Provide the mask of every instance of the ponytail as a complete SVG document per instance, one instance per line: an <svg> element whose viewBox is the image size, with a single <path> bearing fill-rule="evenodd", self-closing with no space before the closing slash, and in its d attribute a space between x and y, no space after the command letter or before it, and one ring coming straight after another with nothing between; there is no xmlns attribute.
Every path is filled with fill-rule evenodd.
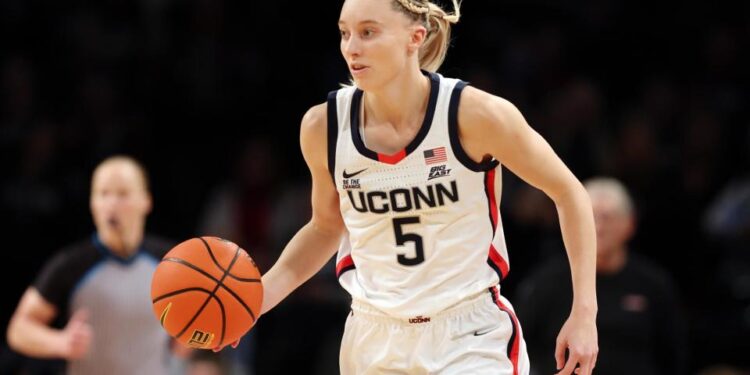
<svg viewBox="0 0 750 375"><path fill-rule="evenodd" d="M432 72L436 72L442 64L446 56L450 41L451 25L457 23L460 18L460 4L458 0L452 0L454 8L453 14L449 14L439 6L427 0L394 0L395 6L405 13L412 19L417 22L421 22L427 29L427 36L425 41L419 51L419 60L420 68Z"/></svg>

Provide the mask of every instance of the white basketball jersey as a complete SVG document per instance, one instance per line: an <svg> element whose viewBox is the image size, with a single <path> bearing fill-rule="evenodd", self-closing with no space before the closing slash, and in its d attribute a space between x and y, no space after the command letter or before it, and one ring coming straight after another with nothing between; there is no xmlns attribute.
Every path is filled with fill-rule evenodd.
<svg viewBox="0 0 750 375"><path fill-rule="evenodd" d="M433 73L425 73L430 77L431 89L427 111L422 125L414 140L403 150L393 155L380 154L367 148L361 134L359 123L363 92L355 87L343 88L328 95L328 164L340 198L340 209L348 234L341 243L337 258L337 274L341 284L355 300L367 303L394 317L430 316L497 284L508 272L507 252L499 212L501 185L500 164L495 160L489 160L478 164L469 158L461 147L458 136L457 111L461 92L466 83Z"/></svg>

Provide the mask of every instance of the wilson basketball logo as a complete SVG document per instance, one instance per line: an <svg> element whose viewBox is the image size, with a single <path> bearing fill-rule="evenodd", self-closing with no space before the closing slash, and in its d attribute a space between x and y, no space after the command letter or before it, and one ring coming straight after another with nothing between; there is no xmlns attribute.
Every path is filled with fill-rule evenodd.
<svg viewBox="0 0 750 375"><path fill-rule="evenodd" d="M203 332L198 330L194 330L191 338L188 342L188 345L197 348L205 348L209 346L214 337L214 333Z"/></svg>

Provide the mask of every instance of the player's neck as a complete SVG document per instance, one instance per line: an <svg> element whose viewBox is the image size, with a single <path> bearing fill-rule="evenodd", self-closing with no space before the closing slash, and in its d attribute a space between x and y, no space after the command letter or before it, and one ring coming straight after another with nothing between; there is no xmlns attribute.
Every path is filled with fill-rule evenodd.
<svg viewBox="0 0 750 375"><path fill-rule="evenodd" d="M117 232L110 230L106 230L104 231L99 231L99 237L102 243L117 256L124 258L128 258L134 254L138 250L143 238L143 233L131 232L132 233Z"/></svg>
<svg viewBox="0 0 750 375"><path fill-rule="evenodd" d="M397 128L415 123L420 124L429 99L430 87L430 80L418 70L406 70L379 90L366 92L364 98L365 103L364 107L365 115L369 122L374 122L380 124L390 124Z"/></svg>

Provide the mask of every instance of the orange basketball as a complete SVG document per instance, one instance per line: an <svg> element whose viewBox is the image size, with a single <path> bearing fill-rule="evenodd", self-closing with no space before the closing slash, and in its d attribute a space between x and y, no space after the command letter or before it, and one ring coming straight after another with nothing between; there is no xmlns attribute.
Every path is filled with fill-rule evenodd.
<svg viewBox="0 0 750 375"><path fill-rule="evenodd" d="M166 254L155 270L151 285L151 295L154 313L164 329L173 337L185 345L196 348L209 349L222 346L234 342L250 330L259 316L263 295L263 289L259 270L250 256L237 245L229 241L214 237L201 237L187 240L177 245Z"/></svg>

